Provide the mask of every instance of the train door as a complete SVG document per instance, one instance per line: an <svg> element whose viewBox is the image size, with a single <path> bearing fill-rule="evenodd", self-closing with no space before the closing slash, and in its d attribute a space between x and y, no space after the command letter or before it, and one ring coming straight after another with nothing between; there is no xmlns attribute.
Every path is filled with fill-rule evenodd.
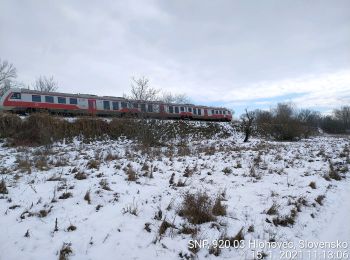
<svg viewBox="0 0 350 260"><path fill-rule="evenodd" d="M160 113L164 113L165 111L164 105L162 103L160 106Z"/></svg>
<svg viewBox="0 0 350 260"><path fill-rule="evenodd" d="M88 110L90 114L95 114L96 112L96 100L92 99L89 99L88 102Z"/></svg>

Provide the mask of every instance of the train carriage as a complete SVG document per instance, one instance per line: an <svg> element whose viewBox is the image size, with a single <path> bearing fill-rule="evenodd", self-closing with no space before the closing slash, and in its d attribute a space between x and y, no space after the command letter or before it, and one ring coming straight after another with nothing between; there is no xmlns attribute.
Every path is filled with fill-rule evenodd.
<svg viewBox="0 0 350 260"><path fill-rule="evenodd" d="M225 108L201 106L190 104L179 104L167 103L156 101L131 100L120 97L104 96L100 96L85 94L74 94L54 92L44 92L26 89L17 89L11 88L0 93L0 110L10 111L18 113L26 113L42 111L47 111L51 113L66 115L85 115L108 116L115 116L119 117L128 116L143 116L151 118L176 119L208 120L213 121L232 121L232 116L231 111Z"/></svg>

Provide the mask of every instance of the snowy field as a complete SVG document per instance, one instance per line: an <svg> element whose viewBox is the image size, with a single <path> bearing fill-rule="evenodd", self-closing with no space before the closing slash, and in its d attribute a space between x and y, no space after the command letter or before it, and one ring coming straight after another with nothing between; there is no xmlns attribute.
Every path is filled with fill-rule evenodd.
<svg viewBox="0 0 350 260"><path fill-rule="evenodd" d="M350 141L348 137L319 136L297 142L275 142L253 139L248 143L243 143L241 135L232 131L232 135L224 139L217 138L200 141L191 141L186 145L175 147L171 144L166 147L146 149L133 142L124 139L86 143L76 140L71 144L57 143L49 147L24 147L10 148L1 143L0 150L0 208L0 259L98 259L255 259L263 256L267 259L291 259L286 251L298 252L296 259L346 259L350 242L350 183L349 179L350 153ZM311 241L313 246L320 242L343 241L341 248L325 250L337 253L340 258L323 256L323 249L302 249L303 240ZM256 244L260 241L275 246L280 242L290 242L293 248L276 249ZM196 208L202 201L208 217L203 220L203 216L197 216ZM194 240L205 245L192 248ZM222 241L220 248L212 245Z"/></svg>

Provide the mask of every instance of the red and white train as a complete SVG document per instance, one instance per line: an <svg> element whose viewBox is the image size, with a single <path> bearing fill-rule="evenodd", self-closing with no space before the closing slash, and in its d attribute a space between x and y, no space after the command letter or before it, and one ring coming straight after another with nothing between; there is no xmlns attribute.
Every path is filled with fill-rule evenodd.
<svg viewBox="0 0 350 260"><path fill-rule="evenodd" d="M0 110L10 111L18 113L26 113L42 111L66 115L86 115L109 116L116 116L121 117L129 115L138 116L142 115L151 118L174 119L188 119L199 120L222 121L232 121L232 116L231 111L225 108L203 106L199 106L191 104L179 104L167 103L156 101L131 100L120 97L100 96L85 94L73 94L53 92L44 92L26 89L16 89L12 88L0 93Z"/></svg>

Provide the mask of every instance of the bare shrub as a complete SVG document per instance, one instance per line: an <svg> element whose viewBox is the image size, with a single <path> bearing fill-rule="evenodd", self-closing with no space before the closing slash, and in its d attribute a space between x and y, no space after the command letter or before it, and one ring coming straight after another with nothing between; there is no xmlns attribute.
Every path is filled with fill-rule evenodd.
<svg viewBox="0 0 350 260"><path fill-rule="evenodd" d="M222 171L223 173L227 175L232 173L232 169L228 167L225 167Z"/></svg>
<svg viewBox="0 0 350 260"><path fill-rule="evenodd" d="M323 195L319 195L315 200L318 204L322 206L323 205L323 201L325 198L325 196Z"/></svg>
<svg viewBox="0 0 350 260"><path fill-rule="evenodd" d="M108 179L101 179L101 181L99 183L101 188L105 190L109 191L113 190L109 187L109 184L107 180Z"/></svg>
<svg viewBox="0 0 350 260"><path fill-rule="evenodd" d="M161 237L164 233L165 233L168 228L173 227L174 227L174 225L164 219L161 224L159 228L159 231L158 232Z"/></svg>
<svg viewBox="0 0 350 260"><path fill-rule="evenodd" d="M303 137L307 137L314 132L312 126L306 121L304 116L300 116L294 106L290 103L279 103L271 112L265 111L255 111L256 122L257 132L263 135L271 137L276 140L283 141L294 141L299 139Z"/></svg>
<svg viewBox="0 0 350 260"><path fill-rule="evenodd" d="M216 219L212 213L213 203L211 199L206 192L198 192L194 194L188 193L185 194L183 202L179 211L179 215L186 218L190 223L195 224L200 224L212 221Z"/></svg>
<svg viewBox="0 0 350 260"><path fill-rule="evenodd" d="M139 212L138 206L136 202L135 204L134 200L133 203L128 205L122 209L122 213L124 214L128 213L132 215L138 216Z"/></svg>
<svg viewBox="0 0 350 260"><path fill-rule="evenodd" d="M271 207L266 211L266 214L271 215L277 215L278 213L279 205L277 203L273 203Z"/></svg>
<svg viewBox="0 0 350 260"><path fill-rule="evenodd" d="M73 195L71 192L64 192L60 197L59 195L59 199L67 199L74 196Z"/></svg>
<svg viewBox="0 0 350 260"><path fill-rule="evenodd" d="M74 231L78 228L77 227L71 224L67 229L68 232Z"/></svg>
<svg viewBox="0 0 350 260"><path fill-rule="evenodd" d="M74 178L78 180L82 180L87 179L87 174L84 172L80 171L74 175Z"/></svg>
<svg viewBox="0 0 350 260"><path fill-rule="evenodd" d="M329 163L329 172L328 174L329 178L333 179L338 181L342 179L340 173L339 175L338 171L335 170L332 162L330 160Z"/></svg>
<svg viewBox="0 0 350 260"><path fill-rule="evenodd" d="M68 260L69 255L73 253L73 251L71 247L71 243L64 243L62 247L59 252L59 260Z"/></svg>
<svg viewBox="0 0 350 260"><path fill-rule="evenodd" d="M295 222L295 219L297 214L297 210L293 209L292 209L289 215L282 216L278 216L273 219L272 221L275 226L285 226L283 227L289 226L293 226Z"/></svg>
<svg viewBox="0 0 350 260"><path fill-rule="evenodd" d="M49 169L47 160L49 159L45 156L39 156L41 157L36 157L34 160L34 164L36 168L42 171L44 170L48 170Z"/></svg>
<svg viewBox="0 0 350 260"><path fill-rule="evenodd" d="M84 200L88 202L88 204L91 204L90 190L88 190L85 195L84 198Z"/></svg>
<svg viewBox="0 0 350 260"><path fill-rule="evenodd" d="M3 178L0 183L0 194L8 194L8 192L5 181Z"/></svg>
<svg viewBox="0 0 350 260"><path fill-rule="evenodd" d="M309 185L312 189L316 189L316 184L313 180L312 183L311 181Z"/></svg>
<svg viewBox="0 0 350 260"><path fill-rule="evenodd" d="M213 215L218 216L225 216L227 214L226 210L227 206L222 204L222 200L219 195L218 197L217 195L217 199L216 197L215 202L213 206L212 211Z"/></svg>
<svg viewBox="0 0 350 260"><path fill-rule="evenodd" d="M98 160L92 159L88 161L87 165L88 169L99 169L100 163Z"/></svg>
<svg viewBox="0 0 350 260"><path fill-rule="evenodd" d="M136 181L138 178L137 174L133 168L132 167L131 165L130 168L129 166L126 173L127 175L127 180L130 181Z"/></svg>

